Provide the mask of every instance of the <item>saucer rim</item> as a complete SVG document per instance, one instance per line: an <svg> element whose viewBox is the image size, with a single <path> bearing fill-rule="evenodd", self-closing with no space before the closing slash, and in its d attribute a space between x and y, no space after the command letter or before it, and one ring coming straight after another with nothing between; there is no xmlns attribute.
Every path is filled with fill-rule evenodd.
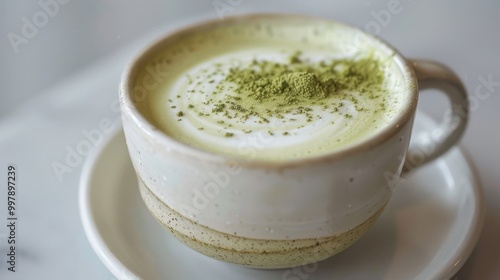
<svg viewBox="0 0 500 280"><path fill-rule="evenodd" d="M455 255L451 258L449 260L445 267L449 267L447 272L444 268L439 275L436 275L435 279L451 279L459 271L469 258L473 251L479 239L483 228L486 208L484 198L484 193L478 170L474 164L471 156L467 150L460 144L451 148L447 153L455 151L459 153L462 157L470 172L471 183L470 188L474 196L474 214L471 223L470 230L462 237L466 242L457 248ZM429 116L425 115L425 118L430 118Z"/></svg>
<svg viewBox="0 0 500 280"><path fill-rule="evenodd" d="M92 248L101 261L112 274L119 279L142 279L127 267L123 264L107 245L99 231L98 227L92 214L92 206L91 193L92 191L91 180L95 172L96 163L100 160L106 150L113 141L122 134L123 128L121 122L116 126L106 135L101 143L95 146L86 159L82 168L79 186L79 191L78 195L80 218L87 238Z"/></svg>

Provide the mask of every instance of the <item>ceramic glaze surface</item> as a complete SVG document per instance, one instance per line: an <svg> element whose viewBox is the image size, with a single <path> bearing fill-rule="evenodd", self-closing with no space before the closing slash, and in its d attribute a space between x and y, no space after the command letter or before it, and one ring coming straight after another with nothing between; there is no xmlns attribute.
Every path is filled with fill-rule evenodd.
<svg viewBox="0 0 500 280"><path fill-rule="evenodd" d="M161 199L165 204L193 221L221 232L249 238L277 240L288 239L318 238L334 235L351 229L365 221L386 204L393 192L388 184L385 172L390 171L397 175L402 165L411 129L411 123L406 124L399 133L383 144L369 151L338 161L323 161L316 164L277 169L249 167L235 160L219 163L202 161L178 152L173 147L163 146L145 135L136 127L127 125L129 121L125 118L124 125L129 151L139 177L157 197Z"/></svg>

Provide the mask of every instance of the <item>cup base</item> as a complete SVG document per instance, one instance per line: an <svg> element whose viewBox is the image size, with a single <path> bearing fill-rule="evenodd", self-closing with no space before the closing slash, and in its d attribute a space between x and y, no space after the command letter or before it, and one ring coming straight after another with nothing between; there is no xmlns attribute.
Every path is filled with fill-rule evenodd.
<svg viewBox="0 0 500 280"><path fill-rule="evenodd" d="M156 195L152 193L139 178L139 187L141 195L148 209L157 221L183 243L198 252L215 259L248 267L266 269L274 269L294 267L317 262L337 254L350 246L359 239L382 213L385 206L365 221L356 227L343 233L321 238L282 240L274 240L252 239L220 232L199 224L183 216L160 201Z"/></svg>

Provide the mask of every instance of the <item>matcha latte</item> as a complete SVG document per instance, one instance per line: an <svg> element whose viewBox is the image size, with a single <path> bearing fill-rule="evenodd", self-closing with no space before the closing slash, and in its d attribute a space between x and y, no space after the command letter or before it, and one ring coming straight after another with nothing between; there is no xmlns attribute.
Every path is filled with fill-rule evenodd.
<svg viewBox="0 0 500 280"><path fill-rule="evenodd" d="M139 109L148 120L171 137L197 149L234 157L243 157L266 161L277 161L318 156L354 145L361 142L386 126L398 114L403 103L404 80L392 58L392 53L369 45L374 40L365 40L364 35L328 22L322 24L298 21L293 24L264 19L260 21L244 22L196 30L171 38L172 42L152 58L136 78L137 90L146 90L144 102L140 102Z"/></svg>
<svg viewBox="0 0 500 280"><path fill-rule="evenodd" d="M120 85L120 105L127 148L138 178L140 193L148 209L158 222L178 239L193 249L218 260L258 268L303 267L339 253L357 241L377 219L389 201L404 165L419 157L419 165L438 157L454 144L463 131L466 121L457 110L452 110L453 122L442 126L448 137L436 145L436 150L422 158L420 148L408 148L418 99L418 83L422 80L422 87L442 89L454 104L467 104L467 94L456 75L445 66L430 61L406 59L387 43L341 23L299 15L253 14L197 23L164 36L144 49L125 69ZM293 268L285 271L282 278L292 279Z"/></svg>

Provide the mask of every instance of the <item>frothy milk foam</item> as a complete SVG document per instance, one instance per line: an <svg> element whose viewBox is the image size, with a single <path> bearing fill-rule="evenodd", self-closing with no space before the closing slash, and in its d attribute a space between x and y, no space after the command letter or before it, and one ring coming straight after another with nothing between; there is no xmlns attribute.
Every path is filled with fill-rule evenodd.
<svg viewBox="0 0 500 280"><path fill-rule="evenodd" d="M271 161L277 161L321 155L353 145L369 137L387 125L399 112L406 98L403 77L398 68L391 59L391 51L377 47L377 42L358 31L345 26L327 22L298 21L293 24L265 19L257 22L236 22L205 30L200 29L177 36L160 52L156 55L137 77L136 84L144 83L143 87L148 90L144 102L140 102L138 109L156 126L174 139L199 149L233 157ZM326 109L324 105L308 105L315 120L309 122L304 115L294 113L293 109L280 117L273 115L267 117L265 122L253 115L244 118L232 111L228 114L217 110L214 104L224 103L225 97L238 95L224 79L232 68L249 66L255 60L288 63L289 56L299 50L302 58L310 62L329 61L337 59L358 57L370 53L380 61L384 80L378 92L370 92L380 97L370 99L367 92L350 91L340 96L333 95L324 101L328 104L341 104L336 110ZM244 97L241 104L252 106L261 111L272 110L266 102L259 103Z"/></svg>

